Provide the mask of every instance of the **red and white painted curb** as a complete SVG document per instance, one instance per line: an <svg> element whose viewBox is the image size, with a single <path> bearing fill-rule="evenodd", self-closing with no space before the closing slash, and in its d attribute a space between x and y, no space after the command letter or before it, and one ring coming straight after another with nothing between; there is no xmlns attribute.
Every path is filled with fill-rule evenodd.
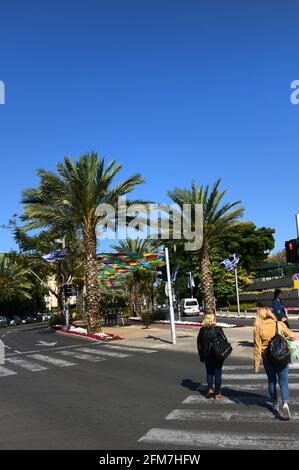
<svg viewBox="0 0 299 470"><path fill-rule="evenodd" d="M85 337L101 341L105 341L105 342L109 341L120 340L125 339L121 337L120 336L109 333L88 333L86 329L82 328L78 328L71 326L70 329L66 329L65 327L57 325L53 328L57 330L56 331L72 335L76 335Z"/></svg>

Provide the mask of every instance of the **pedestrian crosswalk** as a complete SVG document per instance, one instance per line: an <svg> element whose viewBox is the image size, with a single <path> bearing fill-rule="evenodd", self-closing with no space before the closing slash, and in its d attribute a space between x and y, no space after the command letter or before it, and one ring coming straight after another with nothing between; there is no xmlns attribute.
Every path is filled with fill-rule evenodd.
<svg viewBox="0 0 299 470"><path fill-rule="evenodd" d="M226 365L223 369L223 382L222 392L223 396L221 400L207 399L205 395L207 390L207 385L200 384L192 388L192 393L185 398L180 405L164 417L165 426L152 428L141 437L138 442L147 446L153 445L162 449L173 449L189 447L201 449L242 449L271 450L299 450L299 432L298 428L299 416L299 364L290 364L289 383L290 393L291 421L285 421L281 415L272 409L268 391L267 377L265 373L258 374L250 373L253 367L249 365Z"/></svg>
<svg viewBox="0 0 299 470"><path fill-rule="evenodd" d="M100 363L112 359L121 359L130 357L141 354L155 353L158 350L143 348L137 348L119 345L108 345L93 345L89 347L80 347L76 346L68 348L54 348L46 353L42 352L14 353L6 356L5 361L5 365L0 365L0 379L9 376L14 376L23 371L36 372L45 371L52 367L62 368L75 366L81 363Z"/></svg>

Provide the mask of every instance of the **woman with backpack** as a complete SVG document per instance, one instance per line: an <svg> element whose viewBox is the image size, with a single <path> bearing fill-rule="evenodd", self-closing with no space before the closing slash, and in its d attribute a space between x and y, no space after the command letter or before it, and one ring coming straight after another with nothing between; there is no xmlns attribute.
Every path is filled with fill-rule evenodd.
<svg viewBox="0 0 299 470"><path fill-rule="evenodd" d="M285 338L295 338L295 334L286 326L284 322L278 321L275 315L270 308L259 308L255 322L254 337L254 369L257 374L259 371L261 359L263 359L263 363L268 379L268 387L273 410L278 413L279 409L278 398L276 386L277 382L277 378L280 387L283 405L282 409L284 418L289 420L291 416L288 402L289 400L288 375L288 367L290 360L290 355Z"/></svg>
<svg viewBox="0 0 299 470"><path fill-rule="evenodd" d="M206 397L211 399L214 395L215 400L220 400L222 397L221 393L222 369L224 360L232 350L232 349L221 327L216 326L216 317L214 313L204 315L203 324L198 334L197 341L197 346L200 359L205 364L208 389Z"/></svg>

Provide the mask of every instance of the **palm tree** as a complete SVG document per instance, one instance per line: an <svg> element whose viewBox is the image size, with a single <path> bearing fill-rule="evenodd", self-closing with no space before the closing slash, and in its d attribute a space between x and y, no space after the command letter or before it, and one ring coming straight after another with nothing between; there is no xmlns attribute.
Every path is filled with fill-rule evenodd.
<svg viewBox="0 0 299 470"><path fill-rule="evenodd" d="M16 256L15 259L9 255L2 254L0 257L0 294L3 299L24 298L31 299L31 291L33 287L32 283L29 279L29 273L22 265L18 264Z"/></svg>
<svg viewBox="0 0 299 470"><path fill-rule="evenodd" d="M76 163L69 157L65 158L63 163L57 164L57 170L58 174L44 169L38 169L37 174L40 178L39 187L27 189L23 192L24 216L26 230L42 228L51 228L63 235L79 231L83 239L84 251L84 270L87 300L87 314L90 331L100 330L99 313L99 295L96 259L97 241L96 232L97 226L103 217L97 211L99 204L109 204L115 207L120 197L132 191L135 187L144 181L140 174L136 174L111 187L113 180L122 167L114 161L110 162L105 168L105 159L99 159L96 153L82 155Z"/></svg>
<svg viewBox="0 0 299 470"><path fill-rule="evenodd" d="M133 253L138 254L142 254L150 251L153 249L152 242L151 240L147 239L143 239L135 238L137 239L133 239L121 240L119 241L119 245L111 245L111 248L115 250L119 253L128 254Z"/></svg>
<svg viewBox="0 0 299 470"><path fill-rule="evenodd" d="M213 247L219 237L228 231L237 220L242 216L244 209L239 206L240 202L239 200L233 202L220 205L223 198L227 190L219 190L220 178L214 184L210 192L209 185L205 186L197 186L195 180L192 185L191 190L178 188L177 187L167 193L169 198L182 209L184 204L190 204L193 212L196 204L203 204L203 243L199 251L200 271L200 275L204 306L204 313L215 312L215 304L214 287L209 256L209 249ZM192 230L195 230L194 220L192 220Z"/></svg>

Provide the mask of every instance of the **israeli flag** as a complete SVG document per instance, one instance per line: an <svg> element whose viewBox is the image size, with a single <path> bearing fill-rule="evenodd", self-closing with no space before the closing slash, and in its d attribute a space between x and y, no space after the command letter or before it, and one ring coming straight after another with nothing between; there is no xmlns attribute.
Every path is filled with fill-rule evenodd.
<svg viewBox="0 0 299 470"><path fill-rule="evenodd" d="M189 274L188 277L188 282L187 287L190 288L191 288L191 286L192 284L192 287L195 287L195 282L193 276ZM190 278L191 279L191 285L190 283Z"/></svg>
<svg viewBox="0 0 299 470"><path fill-rule="evenodd" d="M174 272L172 274L171 278L171 282L175 282L176 281L179 269L179 266L177 265Z"/></svg>
<svg viewBox="0 0 299 470"><path fill-rule="evenodd" d="M67 254L67 250L68 249L64 248L60 250L56 250L48 254L42 256L43 259L48 262L53 262L57 260L64 260Z"/></svg>
<svg viewBox="0 0 299 470"><path fill-rule="evenodd" d="M239 263L239 258L234 254L231 256L234 258L230 259L228 258L221 262L220 264L224 264L225 267L229 270L236 269Z"/></svg>

